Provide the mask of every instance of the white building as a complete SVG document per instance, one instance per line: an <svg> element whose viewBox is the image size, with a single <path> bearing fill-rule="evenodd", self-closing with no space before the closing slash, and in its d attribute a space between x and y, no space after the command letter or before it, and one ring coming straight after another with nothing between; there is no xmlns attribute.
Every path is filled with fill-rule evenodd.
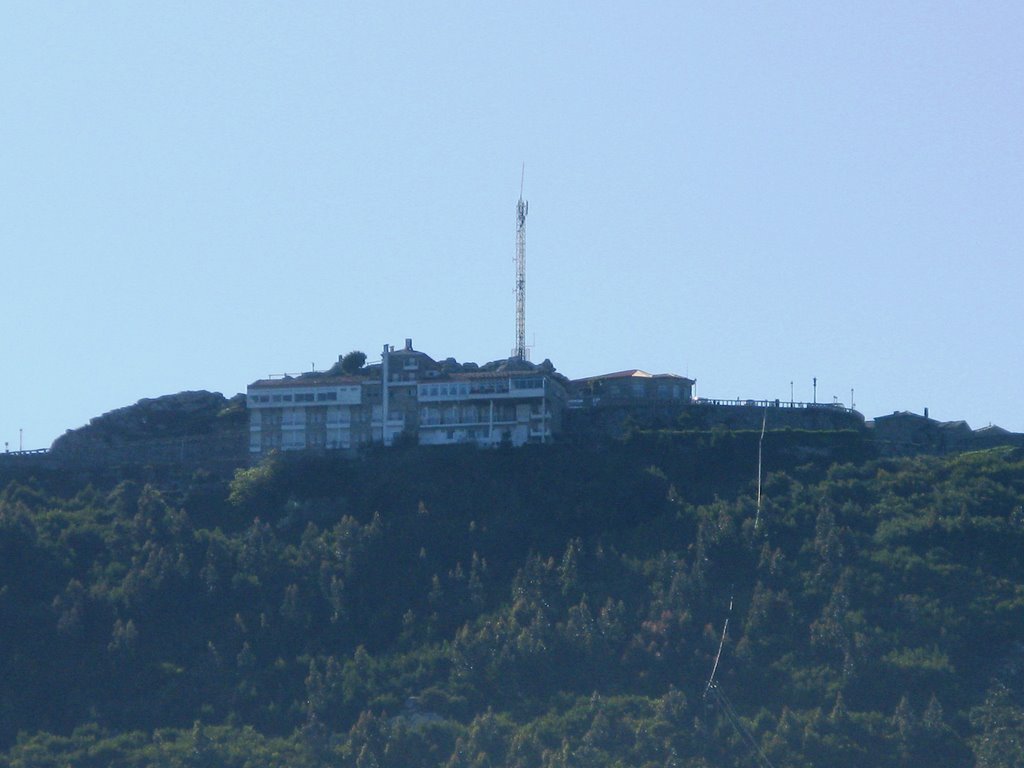
<svg viewBox="0 0 1024 768"><path fill-rule="evenodd" d="M565 380L550 367L513 359L489 364L482 369L474 365L460 366L452 361L441 363L414 349L410 338L401 350L385 345L380 363L365 367L355 375L340 375L337 366L330 372L274 377L253 382L247 389L250 420L250 454L255 457L277 450L352 450L371 443L392 444L398 436L407 435L426 445L469 443L485 446L549 441L559 432L566 401Z"/></svg>
<svg viewBox="0 0 1024 768"><path fill-rule="evenodd" d="M444 379L418 384L419 420L418 425L420 444L443 444L455 442L475 442L482 445L496 445L506 441L514 445L550 441L561 425L561 414L566 398L564 388L550 376L533 370L454 374Z"/></svg>
<svg viewBox="0 0 1024 768"><path fill-rule="evenodd" d="M250 436L250 453L264 454L272 450L296 450L309 448L348 449L361 442L359 427L363 413L363 382L354 377L323 376L323 378L303 377L285 377L258 381L248 387L247 405L249 412Z"/></svg>

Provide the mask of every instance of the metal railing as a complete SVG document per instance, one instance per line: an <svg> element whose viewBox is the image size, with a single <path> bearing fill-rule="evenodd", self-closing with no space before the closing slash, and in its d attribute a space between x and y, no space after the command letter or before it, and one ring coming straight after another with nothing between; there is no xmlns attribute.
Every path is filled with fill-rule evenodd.
<svg viewBox="0 0 1024 768"><path fill-rule="evenodd" d="M769 400L696 398L692 401L692 405L710 405L735 407L739 406L763 408L808 409L835 409L850 412L854 410L839 402L827 403L816 403L810 402L788 401L777 399Z"/></svg>
<svg viewBox="0 0 1024 768"><path fill-rule="evenodd" d="M650 396L638 397L620 396L604 396L596 395L569 399L566 406L571 410L580 410L601 405L621 407L632 405L661 404L681 406L699 406L704 405L729 407L770 408L801 410L823 409L838 410L851 413L855 411L841 403L817 403L793 401L756 399L695 398L689 401L667 399Z"/></svg>

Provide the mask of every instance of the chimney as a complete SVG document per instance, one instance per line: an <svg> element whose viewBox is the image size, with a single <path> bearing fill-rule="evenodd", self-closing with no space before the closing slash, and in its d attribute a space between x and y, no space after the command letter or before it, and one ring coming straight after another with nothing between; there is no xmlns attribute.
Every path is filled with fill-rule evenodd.
<svg viewBox="0 0 1024 768"><path fill-rule="evenodd" d="M927 420L929 417L929 411L928 407L925 407L924 410L924 416Z"/></svg>
<svg viewBox="0 0 1024 768"><path fill-rule="evenodd" d="M413 351L412 340L411 338L406 338L405 341L405 351L409 352Z"/></svg>

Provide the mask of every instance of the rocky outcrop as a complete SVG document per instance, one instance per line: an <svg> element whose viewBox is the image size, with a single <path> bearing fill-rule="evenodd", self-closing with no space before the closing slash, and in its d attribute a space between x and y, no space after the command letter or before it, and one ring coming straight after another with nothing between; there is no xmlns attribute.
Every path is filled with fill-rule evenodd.
<svg viewBox="0 0 1024 768"><path fill-rule="evenodd" d="M52 443L50 454L52 459L66 465L105 466L120 464L171 464L244 463L246 455L247 417L243 394L229 399L220 394L203 391L187 391L157 398L141 400L134 405L114 410L92 419L86 426L67 432Z"/></svg>

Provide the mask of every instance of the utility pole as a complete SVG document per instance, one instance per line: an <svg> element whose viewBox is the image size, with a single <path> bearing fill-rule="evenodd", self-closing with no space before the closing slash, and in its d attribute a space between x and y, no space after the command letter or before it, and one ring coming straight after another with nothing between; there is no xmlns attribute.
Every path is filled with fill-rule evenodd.
<svg viewBox="0 0 1024 768"><path fill-rule="evenodd" d="M526 261L525 253L526 219L528 212L528 202L523 200L523 189L525 177L525 162L522 168L520 195L516 207L515 305L516 309L516 329L515 346L512 352L512 357L521 360L528 359L525 328Z"/></svg>

